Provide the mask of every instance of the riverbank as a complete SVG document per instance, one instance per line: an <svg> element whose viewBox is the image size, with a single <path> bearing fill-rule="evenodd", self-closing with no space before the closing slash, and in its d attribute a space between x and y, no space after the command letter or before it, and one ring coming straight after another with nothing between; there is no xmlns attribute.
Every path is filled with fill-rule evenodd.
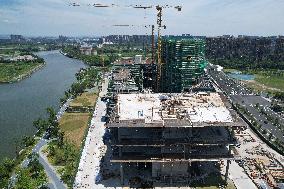
<svg viewBox="0 0 284 189"><path fill-rule="evenodd" d="M62 145L59 143L50 143L46 151L46 155L51 164L55 167L60 175L62 180L70 187L73 185L77 170L79 165L79 161L85 141L88 130L90 126L92 113L98 99L99 88L97 87L101 81L101 73L96 70L96 68L89 68L80 72L77 78L78 79L76 83L80 83L83 81L87 84L81 87L85 90L74 94L74 92L78 92L78 87L75 87L74 83L71 87L69 94L71 94L73 99L66 111L59 122L60 131L64 133L64 140L62 141ZM62 154L67 154L63 158Z"/></svg>
<svg viewBox="0 0 284 189"><path fill-rule="evenodd" d="M82 61L86 64L90 66L94 66L103 68L107 68L111 66L111 63L115 61L118 57L115 52L110 54L102 52L97 54L89 54L91 55L82 54L79 48L78 47L70 46L64 46L60 51L61 54L70 58L74 58Z"/></svg>
<svg viewBox="0 0 284 189"><path fill-rule="evenodd" d="M33 126L33 121L39 118L46 118L46 107L53 107L57 112L61 104L59 100L76 80L75 74L83 68L87 66L80 61L68 58L62 55L57 51L43 51L34 54L37 56L45 60L45 64L35 68L31 76L32 77L26 76L26 78L20 82L0 84L0 108L0 116L1 114L0 122L1 128L3 132L0 132L1 141L0 146L0 161L4 159L4 157L14 158L17 154L15 152L19 145L19 142L23 136L30 136L34 134L36 130ZM40 68L44 66L43 69Z"/></svg>
<svg viewBox="0 0 284 189"><path fill-rule="evenodd" d="M32 137L34 141L34 143L29 146L24 146L22 150L20 151L18 156L12 160L11 161L15 162L9 171L13 173L12 174L10 178L10 183L6 177L3 181L0 181L0 186L4 188L5 187L9 184L9 187L15 187L16 184L17 186L19 175L16 170L24 169L28 167L29 163L31 160L31 154L39 154L38 159L38 163L42 164L42 169L43 173L48 180L50 180L46 183L50 188L55 188L55 186L62 185L61 189L62 188L66 188L65 185L60 182L60 179L58 175L57 177L57 172L52 169L44 155L43 155L41 151L44 146L49 145L47 144L53 141L51 140L45 139L45 137L44 137L46 133L42 134L41 133L41 137L35 135ZM56 120L60 120L63 114L64 114L72 100L70 97L65 103L61 105L59 110L56 114ZM7 173L5 177L9 176L11 173ZM57 185L53 185L57 183Z"/></svg>
<svg viewBox="0 0 284 189"><path fill-rule="evenodd" d="M0 63L0 84L7 83L13 83L18 82L24 79L29 77L34 73L44 67L47 64L44 62L42 63Z"/></svg>

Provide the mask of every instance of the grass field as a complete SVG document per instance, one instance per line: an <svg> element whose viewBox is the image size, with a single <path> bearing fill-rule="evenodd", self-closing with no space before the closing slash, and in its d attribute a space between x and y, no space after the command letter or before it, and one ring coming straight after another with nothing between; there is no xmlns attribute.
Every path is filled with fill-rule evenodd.
<svg viewBox="0 0 284 189"><path fill-rule="evenodd" d="M88 125L89 117L90 119L91 114L87 113L65 113L62 117L59 122L59 126L61 129L65 134L65 139L73 143L78 149L81 147L81 143L83 139L85 131Z"/></svg>
<svg viewBox="0 0 284 189"><path fill-rule="evenodd" d="M224 69L222 70L226 73L238 72L240 70L235 69L232 69L228 68L229 69Z"/></svg>
<svg viewBox="0 0 284 189"><path fill-rule="evenodd" d="M257 74L255 80L260 83L271 88L281 89L279 90L284 91L284 77L282 76L276 76L272 75L268 76L262 75Z"/></svg>
<svg viewBox="0 0 284 189"><path fill-rule="evenodd" d="M248 86L256 91L261 92L269 92L273 93L275 92L284 91L284 76L277 76L272 74L266 75L268 74L254 73L255 77L255 80L253 81L248 81L246 82L247 86Z"/></svg>
<svg viewBox="0 0 284 189"><path fill-rule="evenodd" d="M18 80L16 79L21 79L21 77L23 77L27 75L29 75L32 70L42 64L40 63L31 63L25 62L27 63L0 63L0 83L3 82L12 82Z"/></svg>
<svg viewBox="0 0 284 189"><path fill-rule="evenodd" d="M70 104L70 107L83 107L94 106L96 102L97 98L97 94L93 93L86 92L75 98Z"/></svg>

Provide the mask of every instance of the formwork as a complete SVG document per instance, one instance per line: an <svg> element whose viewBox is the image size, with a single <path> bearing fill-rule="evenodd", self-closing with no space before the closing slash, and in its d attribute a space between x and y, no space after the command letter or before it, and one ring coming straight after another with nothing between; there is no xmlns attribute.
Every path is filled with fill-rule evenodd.
<svg viewBox="0 0 284 189"><path fill-rule="evenodd" d="M205 41L201 39L189 38L164 38L162 41L162 76L160 82L161 89L159 90L162 92L179 92L186 91L193 85L197 84L200 76L204 73L204 68L207 63L205 59Z"/></svg>

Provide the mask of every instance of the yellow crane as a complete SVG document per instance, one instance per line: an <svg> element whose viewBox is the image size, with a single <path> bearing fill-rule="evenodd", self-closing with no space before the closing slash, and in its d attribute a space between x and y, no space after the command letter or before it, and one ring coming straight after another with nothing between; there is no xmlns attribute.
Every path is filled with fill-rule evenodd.
<svg viewBox="0 0 284 189"><path fill-rule="evenodd" d="M162 48L161 29L166 29L166 25L162 25L162 21L163 9L172 8L177 9L175 10L180 11L182 10L182 6L162 5L146 5L148 6L142 5L136 5L138 4L132 5L128 5L122 6L124 5L109 4L105 4L95 3L93 4L87 4L87 6L91 6L100 8L115 7L123 7L139 9L145 9L143 10L149 9L156 8L157 12L157 26L158 36L157 55L157 74L156 87L156 91L159 91L160 87L162 72L162 61L161 54ZM154 36L152 33L152 63L154 63L154 55L153 51L154 47ZM76 3L70 3L70 6L80 6L80 4ZM154 25L152 25L152 31L154 31ZM127 24L123 26L128 26Z"/></svg>
<svg viewBox="0 0 284 189"><path fill-rule="evenodd" d="M162 74L162 59L161 55L162 51L162 43L161 32L161 28L166 29L166 25L162 25L162 18L163 12L162 14L163 9L170 8L174 8L178 11L181 11L182 7L183 6L179 6L163 5L164 6L157 5L155 6L151 5L147 6L139 5L131 5L131 7L139 9L149 9L155 7L156 7L157 13L157 24L158 36L157 55L157 70L156 87L156 91L159 91L160 87L161 80ZM153 35L154 29L154 25L152 25L152 63L154 63L154 33Z"/></svg>
<svg viewBox="0 0 284 189"><path fill-rule="evenodd" d="M166 5L162 6L158 5L156 7L155 5L157 12L157 21L158 37L157 54L157 72L156 87L156 91L158 91L160 90L160 86L162 74L162 59L161 55L162 51L162 47L161 30L162 28L166 29L166 26L164 25L162 25L162 18L163 12L162 14L163 9L168 8L174 8L178 10L179 11L181 11L182 7L180 6L174 6ZM138 8L142 8L146 9L148 8L152 8L153 6L144 7L146 6L142 7L135 7Z"/></svg>

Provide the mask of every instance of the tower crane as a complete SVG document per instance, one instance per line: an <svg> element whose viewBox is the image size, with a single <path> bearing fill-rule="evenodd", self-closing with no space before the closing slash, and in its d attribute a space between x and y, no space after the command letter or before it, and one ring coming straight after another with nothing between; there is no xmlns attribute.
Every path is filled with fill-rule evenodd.
<svg viewBox="0 0 284 189"><path fill-rule="evenodd" d="M176 11L181 11L182 7L183 6L179 6L163 5L165 6L156 5L157 15L157 20L158 38L157 55L157 75L156 86L156 90L157 92L160 88L160 82L162 75L162 60L161 56L162 46L161 31L162 27L164 29L166 29L166 26L164 25L162 25L162 13L163 9L168 8L174 8L178 10ZM147 9L154 7L153 5L149 6L136 5L132 7L134 8L138 8Z"/></svg>
<svg viewBox="0 0 284 189"><path fill-rule="evenodd" d="M160 82L162 74L162 61L161 54L162 48L161 29L166 29L166 26L162 24L163 9L172 8L176 9L177 11L181 11L182 7L183 6L161 5L146 5L148 6L142 5L125 5L127 6L112 4L109 5L105 4L95 3L93 4L87 4L87 6L91 6L100 8L113 7L122 7L140 9L145 9L143 10L149 9L156 8L157 12L157 24L158 36L157 55L157 73L156 88L157 92L160 88ZM153 63L154 63L153 49L154 45L153 40L154 42L154 36L152 31L152 64ZM69 5L74 6L80 6L80 4L76 3L72 3ZM152 30L153 32L154 30L154 25L152 25Z"/></svg>
<svg viewBox="0 0 284 189"><path fill-rule="evenodd" d="M163 9L170 8L174 8L178 11L181 11L182 7L183 6L179 6L163 5L164 6L156 5L157 6L151 5L147 6L139 5L131 5L131 7L138 9L149 9L155 7L157 11L157 24L158 36L157 55L157 71L156 86L156 90L157 92L160 88L162 73L162 59L161 55L162 51L162 45L161 32L161 28L166 29L166 26L162 24L162 18L163 12L162 14ZM152 63L154 63L154 36L153 32L152 33ZM154 30L154 26L153 25L152 31L155 31Z"/></svg>

